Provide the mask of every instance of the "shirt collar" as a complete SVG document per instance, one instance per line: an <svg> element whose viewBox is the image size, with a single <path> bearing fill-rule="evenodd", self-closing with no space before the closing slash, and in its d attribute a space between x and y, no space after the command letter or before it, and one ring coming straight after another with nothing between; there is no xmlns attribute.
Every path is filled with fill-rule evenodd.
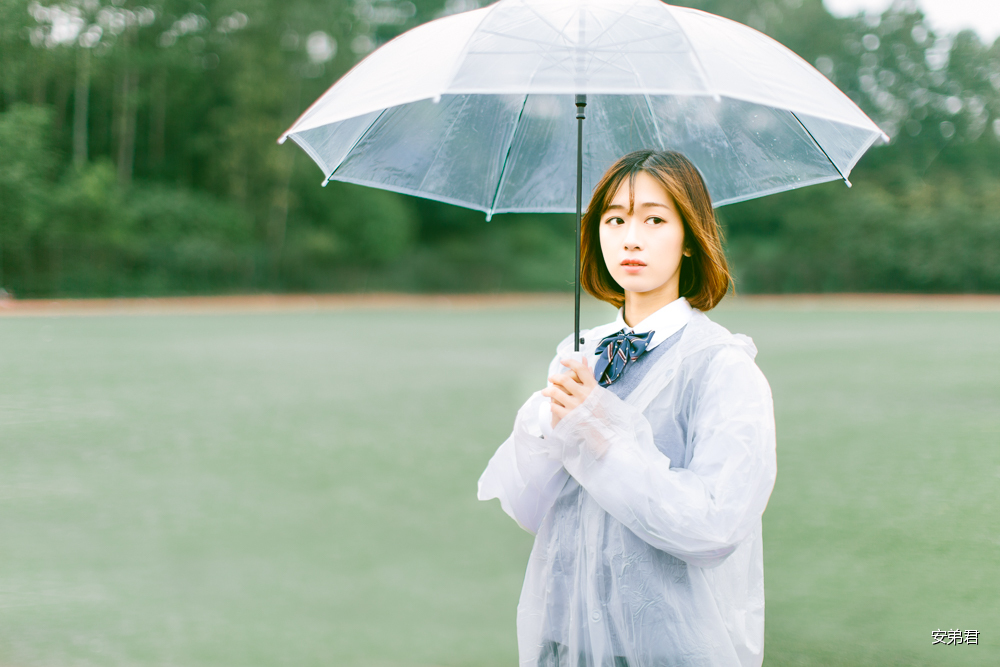
<svg viewBox="0 0 1000 667"><path fill-rule="evenodd" d="M693 309L684 297L680 297L656 311L640 322L634 327L630 327L625 323L623 315L625 308L620 308L615 322L616 330L624 329L627 333L646 333L654 330L654 336L646 347L647 351L652 349L684 327L691 318Z"/></svg>

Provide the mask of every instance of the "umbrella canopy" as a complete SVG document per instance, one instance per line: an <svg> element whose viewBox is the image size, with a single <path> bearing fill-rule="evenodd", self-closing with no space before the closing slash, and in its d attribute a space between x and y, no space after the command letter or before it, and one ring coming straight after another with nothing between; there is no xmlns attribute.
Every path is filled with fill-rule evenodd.
<svg viewBox="0 0 1000 667"><path fill-rule="evenodd" d="M573 169L577 148L576 95L587 95L587 120L582 129L582 185L589 193L605 170L624 153L643 148L681 151L700 169L716 206L826 181L846 179L861 155L884 134L856 105L819 72L781 44L744 25L697 10L671 6L655 0L502 0L488 7L432 21L401 35L367 57L316 101L278 141L290 137L314 159L329 180L351 182L442 201L486 212L571 212L576 209L577 175Z"/></svg>

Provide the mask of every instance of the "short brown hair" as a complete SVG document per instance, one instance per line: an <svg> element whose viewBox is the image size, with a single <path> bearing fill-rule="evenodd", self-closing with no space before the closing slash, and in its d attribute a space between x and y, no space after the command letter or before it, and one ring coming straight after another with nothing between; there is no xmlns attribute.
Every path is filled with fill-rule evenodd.
<svg viewBox="0 0 1000 667"><path fill-rule="evenodd" d="M697 309L707 311L717 305L726 294L732 281L722 246L722 234L706 186L696 167L682 154L671 151L640 150L625 155L606 172L596 187L582 220L581 257L581 286L597 298L621 308L624 304L624 290L612 277L605 263L601 247L599 227L602 214L606 211L622 184L628 179L630 190L634 187L635 175L645 171L657 180L673 199L684 226L684 243L691 256L682 256L679 292Z"/></svg>

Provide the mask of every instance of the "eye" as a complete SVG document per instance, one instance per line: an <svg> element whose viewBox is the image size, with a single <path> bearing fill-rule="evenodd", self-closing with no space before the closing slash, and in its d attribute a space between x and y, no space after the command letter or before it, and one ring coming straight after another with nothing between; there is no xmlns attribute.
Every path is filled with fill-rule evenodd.
<svg viewBox="0 0 1000 667"><path fill-rule="evenodd" d="M624 221L619 217L612 217L605 220L605 224L616 226L624 224Z"/></svg>
<svg viewBox="0 0 1000 667"><path fill-rule="evenodd" d="M646 224L657 225L665 222L661 217L652 216L646 220Z"/></svg>

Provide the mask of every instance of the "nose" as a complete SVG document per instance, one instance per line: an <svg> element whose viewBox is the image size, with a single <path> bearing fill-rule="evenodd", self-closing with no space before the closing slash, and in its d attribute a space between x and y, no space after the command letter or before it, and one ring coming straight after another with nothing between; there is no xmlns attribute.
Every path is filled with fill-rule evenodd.
<svg viewBox="0 0 1000 667"><path fill-rule="evenodd" d="M627 225L626 235L624 239L624 248L627 250L642 250L641 227L642 225L633 220L628 222Z"/></svg>

